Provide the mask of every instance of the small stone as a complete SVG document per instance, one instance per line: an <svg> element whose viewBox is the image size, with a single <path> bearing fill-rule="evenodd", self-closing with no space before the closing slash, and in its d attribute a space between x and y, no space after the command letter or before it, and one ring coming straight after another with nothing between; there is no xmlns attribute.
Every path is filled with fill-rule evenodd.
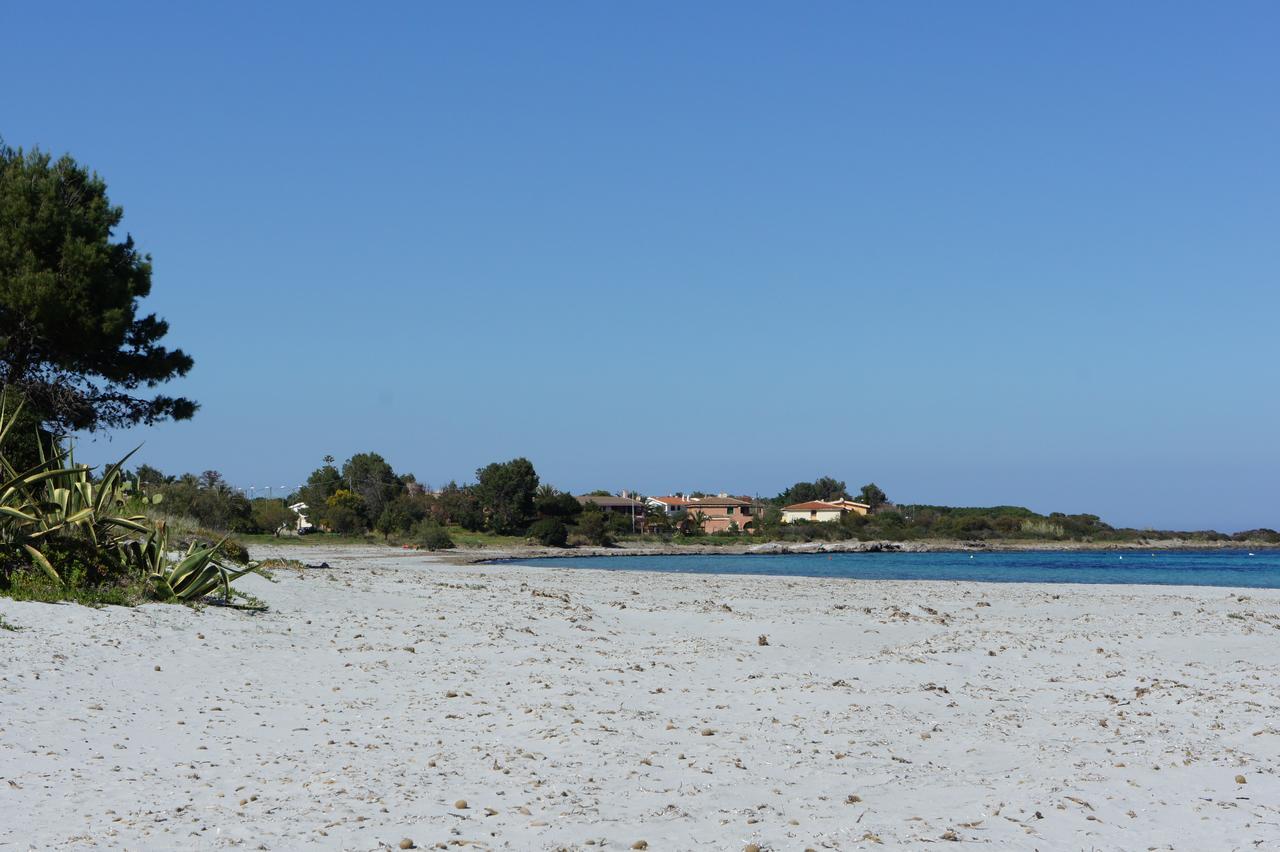
<svg viewBox="0 0 1280 852"><path fill-rule="evenodd" d="M445 693L445 698L454 698L458 697L457 691L450 690Z"/></svg>
<svg viewBox="0 0 1280 852"><path fill-rule="evenodd" d="M158 672L162 670L160 665L155 665L154 667L154 671Z"/></svg>
<svg viewBox="0 0 1280 852"><path fill-rule="evenodd" d="M248 804L249 800L247 798L243 798L239 800L239 804L240 806L244 806Z"/></svg>
<svg viewBox="0 0 1280 852"><path fill-rule="evenodd" d="M1235 782L1238 784L1246 784L1247 780L1245 776L1238 773L1235 777Z"/></svg>
<svg viewBox="0 0 1280 852"><path fill-rule="evenodd" d="M759 635L757 642L759 646L768 646L769 644L767 635Z"/></svg>
<svg viewBox="0 0 1280 852"><path fill-rule="evenodd" d="M855 794L851 794L847 796L846 801L847 804L854 804L859 803L863 801L859 795Z"/></svg>
<svg viewBox="0 0 1280 852"><path fill-rule="evenodd" d="M941 839L949 841L959 841L959 837L955 831L951 829L948 829L941 835Z"/></svg>
<svg viewBox="0 0 1280 852"><path fill-rule="evenodd" d="M648 843L644 840L637 840L630 846L634 850L644 850L648 848Z"/></svg>
<svg viewBox="0 0 1280 852"><path fill-rule="evenodd" d="M413 840L407 837L402 839L399 843L399 848L407 850L417 848Z"/></svg>
<svg viewBox="0 0 1280 852"><path fill-rule="evenodd" d="M715 731L710 728L703 728L700 732L702 736L711 736L715 735Z"/></svg>
<svg viewBox="0 0 1280 852"><path fill-rule="evenodd" d="M758 844L754 843L748 843L743 847L743 852L761 852L761 848Z"/></svg>
<svg viewBox="0 0 1280 852"><path fill-rule="evenodd" d="M458 799L454 804L454 808L458 810L465 810L469 808L468 802L464 799Z"/></svg>
<svg viewBox="0 0 1280 852"><path fill-rule="evenodd" d="M403 650L410 653L416 653L416 648L411 645L407 645L409 646L404 646Z"/></svg>

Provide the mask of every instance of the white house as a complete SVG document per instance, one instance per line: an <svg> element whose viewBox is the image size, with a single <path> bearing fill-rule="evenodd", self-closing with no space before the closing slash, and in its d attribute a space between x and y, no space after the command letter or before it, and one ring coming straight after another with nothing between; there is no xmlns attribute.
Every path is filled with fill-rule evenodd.
<svg viewBox="0 0 1280 852"><path fill-rule="evenodd" d="M844 499L828 501L811 501L784 506L782 510L783 522L788 523L801 520L815 522L837 521L848 512L866 516L870 509L870 505Z"/></svg>
<svg viewBox="0 0 1280 852"><path fill-rule="evenodd" d="M308 509L306 502L299 502L287 507L296 514L296 529L299 534L303 534L315 528L314 525L308 520L305 513Z"/></svg>

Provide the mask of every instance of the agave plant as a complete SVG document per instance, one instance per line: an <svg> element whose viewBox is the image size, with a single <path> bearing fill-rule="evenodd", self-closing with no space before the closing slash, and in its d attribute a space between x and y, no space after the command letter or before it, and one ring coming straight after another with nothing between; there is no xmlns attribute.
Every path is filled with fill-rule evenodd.
<svg viewBox="0 0 1280 852"><path fill-rule="evenodd" d="M157 525L160 531L160 538L157 542L149 538L142 550L157 561L157 569L148 575L159 596L166 599L176 599L185 602L197 601L221 589L224 601L229 603L231 596L230 582L256 570L258 566L255 562L240 570L229 569L217 559L223 541L211 546L199 547L194 543L190 545L185 556L175 563L169 563L165 551L165 536L162 523Z"/></svg>
<svg viewBox="0 0 1280 852"><path fill-rule="evenodd" d="M230 582L258 568L255 562L240 570L228 569L219 558L226 539L209 547L191 543L184 557L174 561L170 556L166 526L143 515L122 514L130 488L121 470L133 452L109 467L95 480L89 467L76 464L71 452L57 452L45 457L42 447L40 462L27 470L16 471L0 451L0 544L21 552L52 581L65 587L70 581L49 558L52 543L63 541L92 554L92 561L110 574L132 573L148 580L159 598L191 602L221 589L225 601L231 598ZM22 407L7 416L0 393L0 450ZM159 502L158 495L147 502Z"/></svg>

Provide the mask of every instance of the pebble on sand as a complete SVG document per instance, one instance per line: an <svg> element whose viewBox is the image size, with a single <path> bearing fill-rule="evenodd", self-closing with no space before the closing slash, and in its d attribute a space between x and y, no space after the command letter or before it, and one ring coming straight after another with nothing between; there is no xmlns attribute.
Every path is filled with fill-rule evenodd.
<svg viewBox="0 0 1280 852"><path fill-rule="evenodd" d="M413 840L407 837L402 839L399 843L399 849L412 849L417 848Z"/></svg>
<svg viewBox="0 0 1280 852"><path fill-rule="evenodd" d="M469 808L468 802L464 799L458 799L454 804L454 808L458 810L465 810Z"/></svg>
<svg viewBox="0 0 1280 852"><path fill-rule="evenodd" d="M1235 782L1238 784L1244 784L1248 782L1245 776L1238 773L1235 777Z"/></svg>
<svg viewBox="0 0 1280 852"><path fill-rule="evenodd" d="M637 850L644 850L648 848L648 843L644 840L636 840L631 846L632 849Z"/></svg>

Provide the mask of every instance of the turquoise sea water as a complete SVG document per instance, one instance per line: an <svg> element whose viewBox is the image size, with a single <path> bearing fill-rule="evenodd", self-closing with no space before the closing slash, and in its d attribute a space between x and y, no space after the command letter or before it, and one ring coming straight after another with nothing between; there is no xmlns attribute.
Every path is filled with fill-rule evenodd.
<svg viewBox="0 0 1280 852"><path fill-rule="evenodd" d="M1280 588L1280 550L1165 551L1094 552L882 553L787 554L783 555L699 555L549 558L513 561L523 565L705 574L762 575L838 578L908 580L952 580L994 582L1189 585L1258 588Z"/></svg>

